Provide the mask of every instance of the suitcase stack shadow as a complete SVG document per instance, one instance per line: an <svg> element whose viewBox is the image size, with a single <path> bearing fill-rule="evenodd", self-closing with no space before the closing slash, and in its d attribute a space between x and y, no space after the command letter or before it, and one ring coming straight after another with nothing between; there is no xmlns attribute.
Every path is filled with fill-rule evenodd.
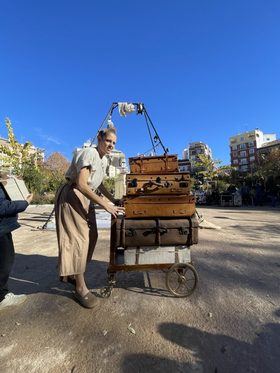
<svg viewBox="0 0 280 373"><path fill-rule="evenodd" d="M191 181L190 174L186 172L179 172L179 168L177 155L163 155L148 157L137 157L129 158L130 173L126 175L126 196L124 197L125 215L112 220L111 235L111 246L115 251L115 264L134 265L153 265L181 263L191 263L190 247L198 242L198 222L195 212L195 198L191 193Z"/></svg>

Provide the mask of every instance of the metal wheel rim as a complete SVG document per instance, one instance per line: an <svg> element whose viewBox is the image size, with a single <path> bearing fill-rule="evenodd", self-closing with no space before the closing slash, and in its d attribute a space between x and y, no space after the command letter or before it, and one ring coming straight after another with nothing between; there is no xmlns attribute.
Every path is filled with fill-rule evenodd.
<svg viewBox="0 0 280 373"><path fill-rule="evenodd" d="M172 265L166 274L166 286L170 293L177 297L187 297L191 295L194 291L197 285L198 280L198 276L196 271L194 267L190 264L186 263L176 263Z"/></svg>

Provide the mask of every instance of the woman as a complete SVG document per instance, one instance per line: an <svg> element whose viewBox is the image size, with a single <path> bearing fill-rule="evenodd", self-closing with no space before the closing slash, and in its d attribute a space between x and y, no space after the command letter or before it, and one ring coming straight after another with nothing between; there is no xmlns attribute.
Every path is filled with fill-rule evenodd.
<svg viewBox="0 0 280 373"><path fill-rule="evenodd" d="M87 308L93 308L95 304L95 297L89 290L85 282L84 275L86 267L86 263L90 261L95 247L98 235L97 230L94 203L98 204L115 217L119 213L124 211L124 208L113 205L105 199L95 194L97 189L112 202L116 203L114 197L107 191L102 182L106 174L107 162L106 156L114 149L116 141L116 133L115 128L108 128L99 132L98 137L98 143L97 147L89 147L76 152L73 158L71 165L66 174L67 183L58 191L55 208L56 216L56 223L59 251L59 265L60 275L65 281L73 282L73 275L76 288L74 296L79 302L83 306Z"/></svg>
<svg viewBox="0 0 280 373"><path fill-rule="evenodd" d="M26 200L11 201L5 190L5 180L1 180L0 185L0 310L10 306L18 305L22 303L27 299L25 294L16 295L9 291L7 287L7 284L14 261L15 254L13 241L11 232L20 227L20 226L17 220L17 214L24 211L32 201L33 195L26 196ZM5 179L6 176L0 175L1 179Z"/></svg>

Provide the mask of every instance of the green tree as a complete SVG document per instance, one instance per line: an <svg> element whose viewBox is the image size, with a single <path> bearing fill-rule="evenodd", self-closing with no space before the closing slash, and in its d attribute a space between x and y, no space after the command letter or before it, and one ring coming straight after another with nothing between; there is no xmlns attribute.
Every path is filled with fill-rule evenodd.
<svg viewBox="0 0 280 373"><path fill-rule="evenodd" d="M5 123L8 133L8 143L5 145L0 145L0 158L4 164L3 168L10 169L15 174L19 176L23 176L23 167L27 165L32 165L37 168L37 155L35 151L32 155L31 149L33 148L32 143L28 141L23 144L20 144L15 137L13 129L12 124L9 118L5 118Z"/></svg>
<svg viewBox="0 0 280 373"><path fill-rule="evenodd" d="M115 178L111 177L106 178L103 182L104 186L108 189L107 190L113 194L114 194L115 188Z"/></svg>

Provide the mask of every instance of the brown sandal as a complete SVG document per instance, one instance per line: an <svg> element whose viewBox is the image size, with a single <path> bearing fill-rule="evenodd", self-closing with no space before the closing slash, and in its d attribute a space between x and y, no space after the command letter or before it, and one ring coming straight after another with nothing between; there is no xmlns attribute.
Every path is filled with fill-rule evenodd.
<svg viewBox="0 0 280 373"><path fill-rule="evenodd" d="M87 308L92 308L96 306L97 302L97 300L95 296L90 292L88 292L85 296L81 296L80 294L75 291L73 294L75 299L84 307Z"/></svg>

